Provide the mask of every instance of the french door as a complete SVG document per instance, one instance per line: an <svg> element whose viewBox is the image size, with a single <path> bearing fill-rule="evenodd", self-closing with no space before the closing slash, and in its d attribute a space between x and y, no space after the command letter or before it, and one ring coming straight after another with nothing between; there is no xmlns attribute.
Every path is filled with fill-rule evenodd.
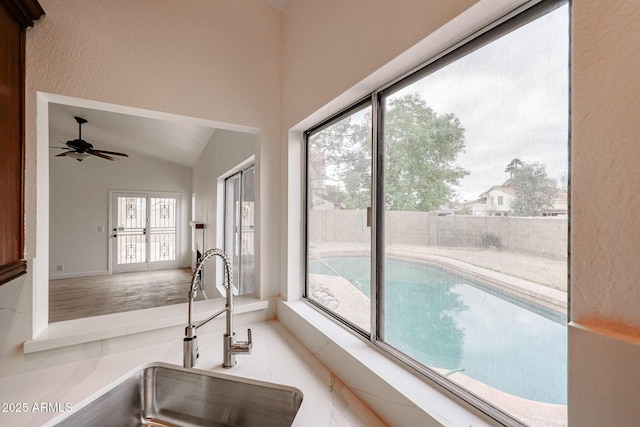
<svg viewBox="0 0 640 427"><path fill-rule="evenodd" d="M112 273L145 270L153 270L180 267L177 257L179 212L179 195L173 194L155 193L111 192L111 215L110 264Z"/></svg>

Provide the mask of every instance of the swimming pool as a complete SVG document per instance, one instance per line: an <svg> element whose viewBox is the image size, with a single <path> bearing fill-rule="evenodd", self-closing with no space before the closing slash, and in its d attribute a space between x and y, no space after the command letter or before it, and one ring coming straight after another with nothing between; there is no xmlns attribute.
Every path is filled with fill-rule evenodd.
<svg viewBox="0 0 640 427"><path fill-rule="evenodd" d="M385 320L384 325L384 340L425 365L447 371L457 371L504 392L527 399L554 404L566 404L567 386L567 338L566 315L550 313L525 301L519 300L464 277L427 264L393 259L388 259L385 264L386 286L384 297ZM324 257L323 260L334 270L368 295L370 286L368 257ZM310 272L317 274L335 274L316 261L311 261Z"/></svg>

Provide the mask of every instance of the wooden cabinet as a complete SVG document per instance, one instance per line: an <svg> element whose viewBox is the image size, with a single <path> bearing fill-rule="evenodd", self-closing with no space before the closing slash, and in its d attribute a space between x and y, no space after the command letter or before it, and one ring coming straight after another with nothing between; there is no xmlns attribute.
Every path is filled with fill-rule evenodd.
<svg viewBox="0 0 640 427"><path fill-rule="evenodd" d="M26 262L24 258L24 124L25 32L27 27L32 26L34 21L40 18L44 13L37 0L0 0L0 285L26 273Z"/></svg>

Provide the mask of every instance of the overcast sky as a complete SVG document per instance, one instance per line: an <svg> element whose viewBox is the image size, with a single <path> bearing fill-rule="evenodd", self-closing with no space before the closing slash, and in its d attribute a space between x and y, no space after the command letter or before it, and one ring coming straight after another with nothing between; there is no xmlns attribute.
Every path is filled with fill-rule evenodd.
<svg viewBox="0 0 640 427"><path fill-rule="evenodd" d="M540 162L546 165L548 177L560 180L568 174L568 8L564 6L455 62L397 93L397 97L410 92L418 92L431 108L440 113L454 113L465 129L466 151L459 156L458 165L470 171L457 192L459 200L473 200L493 185L501 185L509 176L504 171L509 162L516 157L525 162Z"/></svg>

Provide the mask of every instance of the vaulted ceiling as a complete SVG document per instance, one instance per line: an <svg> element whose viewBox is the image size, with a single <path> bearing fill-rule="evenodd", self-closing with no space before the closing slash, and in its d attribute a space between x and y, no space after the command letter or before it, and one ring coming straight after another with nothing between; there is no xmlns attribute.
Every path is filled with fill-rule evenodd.
<svg viewBox="0 0 640 427"><path fill-rule="evenodd" d="M78 138L78 125L73 116L80 116L88 121L82 125L82 139L92 144L95 149L102 149L152 157L189 167L193 167L216 128L202 125L180 123L180 122L100 110L61 104L50 104L49 113L49 125L50 147L64 147L66 141Z"/></svg>

